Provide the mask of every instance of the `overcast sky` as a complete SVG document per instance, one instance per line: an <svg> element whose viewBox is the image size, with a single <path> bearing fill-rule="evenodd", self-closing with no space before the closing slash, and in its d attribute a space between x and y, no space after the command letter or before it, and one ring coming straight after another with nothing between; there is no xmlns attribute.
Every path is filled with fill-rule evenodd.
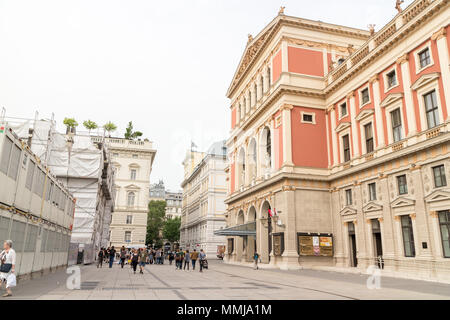
<svg viewBox="0 0 450 320"><path fill-rule="evenodd" d="M375 23L376 31L396 15L395 0L180 0L163 1L142 0L27 0L0 0L0 106L5 107L7 116L33 118L36 110L41 118L50 118L53 112L59 129L63 130L62 119L73 116L80 124L89 118L101 125L110 120L119 127L115 135L122 136L128 121L133 121L135 129L143 132L145 137L154 142L157 152L151 177L152 183L162 178L170 189L178 191L183 175L182 161L192 139L200 150L206 150L213 141L227 139L230 125L229 102L225 95L246 44L248 32L255 35L276 16L281 5L286 6L285 14L366 29L369 23ZM413 1L405 1L404 8Z"/></svg>

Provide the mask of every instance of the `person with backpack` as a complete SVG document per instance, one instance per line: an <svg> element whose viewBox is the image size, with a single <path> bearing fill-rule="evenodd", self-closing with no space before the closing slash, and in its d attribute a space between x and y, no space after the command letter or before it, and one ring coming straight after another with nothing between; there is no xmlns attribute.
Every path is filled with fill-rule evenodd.
<svg viewBox="0 0 450 320"><path fill-rule="evenodd" d="M171 250L168 255L169 257L169 264L172 265L173 261L175 257L174 258L174 254Z"/></svg>
<svg viewBox="0 0 450 320"><path fill-rule="evenodd" d="M131 257L131 265L134 272L135 275L136 273L136 271L139 260L139 255L136 249L133 249L133 251Z"/></svg>
<svg viewBox="0 0 450 320"><path fill-rule="evenodd" d="M176 269L180 268L179 267L180 261L180 252L177 248L175 255L175 261Z"/></svg>
<svg viewBox="0 0 450 320"><path fill-rule="evenodd" d="M194 249L191 255L192 265L193 270L195 270L196 260L197 262L198 256L198 251L197 253L196 249Z"/></svg>
<svg viewBox="0 0 450 320"><path fill-rule="evenodd" d="M254 261L255 265L254 270L258 270L259 269L258 266L258 262L260 261L260 257L258 253L255 251L254 257Z"/></svg>
<svg viewBox="0 0 450 320"><path fill-rule="evenodd" d="M202 250L204 249L200 249L199 257L200 261L200 272L203 272L203 270L207 265L206 255L204 251Z"/></svg>
<svg viewBox="0 0 450 320"><path fill-rule="evenodd" d="M101 248L98 253L97 269L98 267L102 268L103 261L104 255L104 248Z"/></svg>

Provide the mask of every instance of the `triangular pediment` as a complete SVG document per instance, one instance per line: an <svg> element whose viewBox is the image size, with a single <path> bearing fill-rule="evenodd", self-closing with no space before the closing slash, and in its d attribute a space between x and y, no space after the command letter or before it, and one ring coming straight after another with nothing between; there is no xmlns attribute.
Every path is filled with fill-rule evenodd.
<svg viewBox="0 0 450 320"><path fill-rule="evenodd" d="M370 202L363 207L363 212L368 212L381 211L383 208L383 206L378 204L374 202Z"/></svg>
<svg viewBox="0 0 450 320"><path fill-rule="evenodd" d="M365 118L372 115L374 112L374 110L372 109L363 109L363 111L362 109L356 118L357 121L360 121Z"/></svg>
<svg viewBox="0 0 450 320"><path fill-rule="evenodd" d="M450 200L450 192L448 192L441 190L437 190L425 197L425 201L427 202L431 202L444 201Z"/></svg>
<svg viewBox="0 0 450 320"><path fill-rule="evenodd" d="M351 126L351 123L349 122L343 122L339 124L335 130L337 132L339 132Z"/></svg>
<svg viewBox="0 0 450 320"><path fill-rule="evenodd" d="M415 200L406 198L404 197L399 197L397 198L391 202L391 206L392 208L396 208L408 206L414 206L415 204Z"/></svg>
<svg viewBox="0 0 450 320"><path fill-rule="evenodd" d="M392 104L393 103L403 98L403 93L392 93L388 95L387 95L385 99L381 102L380 106L383 107L385 107Z"/></svg>
<svg viewBox="0 0 450 320"><path fill-rule="evenodd" d="M420 77L411 85L411 89L416 90L421 87L433 81L438 79L440 77L440 73L439 72L435 72L433 73L425 74Z"/></svg>
<svg viewBox="0 0 450 320"><path fill-rule="evenodd" d="M345 215L350 215L358 213L356 209L352 207L347 206L343 208L340 212L340 214L344 216Z"/></svg>
<svg viewBox="0 0 450 320"><path fill-rule="evenodd" d="M257 55L264 46L275 26L277 19L275 19L272 23L267 26L259 35L253 38L249 35L249 39L243 55L236 71L229 89L228 93L234 88L252 63Z"/></svg>
<svg viewBox="0 0 450 320"><path fill-rule="evenodd" d="M140 187L134 184L131 184L126 186L123 188L129 189L133 189L137 190L141 189Z"/></svg>

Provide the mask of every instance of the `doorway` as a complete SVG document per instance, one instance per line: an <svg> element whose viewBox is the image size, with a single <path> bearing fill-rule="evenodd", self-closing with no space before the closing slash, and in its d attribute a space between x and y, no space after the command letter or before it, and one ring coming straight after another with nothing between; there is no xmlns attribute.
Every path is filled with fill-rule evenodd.
<svg viewBox="0 0 450 320"><path fill-rule="evenodd" d="M375 262L377 266L381 269L383 269L384 265L383 257L382 242L380 223L377 219L373 219L371 220L372 226L372 233L374 246Z"/></svg>
<svg viewBox="0 0 450 320"><path fill-rule="evenodd" d="M357 257L356 237L355 231L355 227L353 222L348 222L348 233L349 237L350 253L350 259L351 267L357 267L358 262Z"/></svg>

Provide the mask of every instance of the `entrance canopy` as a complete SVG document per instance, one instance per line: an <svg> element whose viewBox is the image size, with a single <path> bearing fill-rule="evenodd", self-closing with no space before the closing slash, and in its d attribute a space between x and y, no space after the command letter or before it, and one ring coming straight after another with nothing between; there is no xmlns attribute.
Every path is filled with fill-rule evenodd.
<svg viewBox="0 0 450 320"><path fill-rule="evenodd" d="M256 236L256 223L255 221L247 223L235 226L218 230L217 229L214 233L215 235L228 236Z"/></svg>

